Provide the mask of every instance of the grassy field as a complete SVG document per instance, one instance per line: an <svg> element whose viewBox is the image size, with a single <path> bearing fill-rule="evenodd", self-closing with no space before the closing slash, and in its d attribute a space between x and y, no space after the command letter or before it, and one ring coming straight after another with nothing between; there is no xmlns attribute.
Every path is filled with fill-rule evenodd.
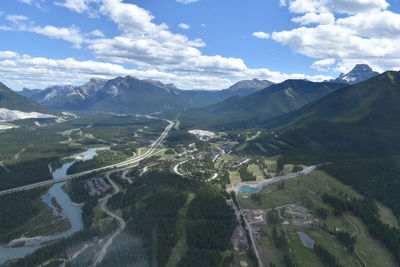
<svg viewBox="0 0 400 267"><path fill-rule="evenodd" d="M277 155L277 156L270 157L265 159L265 161L267 168L269 172L276 172L277 168L277 161L280 156L281 155Z"/></svg>
<svg viewBox="0 0 400 267"><path fill-rule="evenodd" d="M294 165L292 164L285 164L283 167L283 174L287 174L293 172Z"/></svg>
<svg viewBox="0 0 400 267"><path fill-rule="evenodd" d="M230 176L230 180L231 184L239 183L243 181L241 180L240 175L238 171L229 171Z"/></svg>
<svg viewBox="0 0 400 267"><path fill-rule="evenodd" d="M379 203L378 202L378 206L380 210L380 212L381 220L385 223L391 226L395 227L399 227L399 222L397 218L394 215L391 209L388 208Z"/></svg>
<svg viewBox="0 0 400 267"><path fill-rule="evenodd" d="M361 220L354 216L348 215L349 218L354 225L358 228L360 233L357 237L357 245L360 256L367 262L368 266L397 266L394 260L389 252L378 242L369 235L368 231L365 226L361 221Z"/></svg>
<svg viewBox="0 0 400 267"><path fill-rule="evenodd" d="M336 217L331 215L325 220L316 216L315 212L316 208L329 208L321 199L322 194L327 193L334 195L339 195L344 193L356 197L362 197L350 187L343 184L321 171L317 171L308 175L285 181L284 187L278 185L279 183L268 186L260 194L260 201L256 201L249 198L243 193L239 193L239 201L243 208L256 208L269 209L278 207L283 205L296 203L306 208L317 219L329 229L339 228L341 230L351 233L359 232L357 235L357 246L359 254L368 266L397 266L389 252L385 250L378 241L370 237L364 224L357 218L349 213L344 216ZM318 243L329 249L333 254L339 257L341 263L345 266L359 266L354 257L348 254L340 243L335 238L324 232L313 230L305 226L297 226L290 224L281 226L287 233L293 253L299 266L322 266L318 258L312 250L304 246L297 235L298 230L305 232ZM280 259L281 255L279 251L274 248L271 239L265 237L259 240L260 250L266 263L273 262L282 267ZM380 205L381 214L384 214L385 220L394 223L397 221L388 209ZM265 230L271 237L271 227L266 227Z"/></svg>
<svg viewBox="0 0 400 267"><path fill-rule="evenodd" d="M251 141L256 139L261 135L261 131L257 131L254 135L250 136L249 135L246 139L246 141Z"/></svg>
<svg viewBox="0 0 400 267"><path fill-rule="evenodd" d="M264 172L261 169L259 165L255 164L250 164L248 167L248 171L254 175L256 176L257 180L264 180L265 178Z"/></svg>
<svg viewBox="0 0 400 267"><path fill-rule="evenodd" d="M188 248L187 246L186 231L186 225L187 221L186 218L187 214L190 204L195 197L194 193L189 193L188 198L184 206L179 212L179 217L178 222L176 226L176 228L178 231L177 236L178 234L178 240L175 246L172 250L171 255L169 261L166 266L166 267L170 267L177 266L178 263L180 259L184 255Z"/></svg>
<svg viewBox="0 0 400 267"><path fill-rule="evenodd" d="M276 248L273 242L271 237L272 235L272 229L273 228L265 226L263 230L269 235L265 237L263 237L257 240L258 251L259 251L262 261L267 264L273 263L277 265L278 266L283 266L285 265L283 261L282 254L280 250Z"/></svg>
<svg viewBox="0 0 400 267"><path fill-rule="evenodd" d="M234 255L234 259L232 265L234 267L241 267L241 262L249 264L248 265L248 267L255 267L256 265L249 259L245 253L235 253Z"/></svg>

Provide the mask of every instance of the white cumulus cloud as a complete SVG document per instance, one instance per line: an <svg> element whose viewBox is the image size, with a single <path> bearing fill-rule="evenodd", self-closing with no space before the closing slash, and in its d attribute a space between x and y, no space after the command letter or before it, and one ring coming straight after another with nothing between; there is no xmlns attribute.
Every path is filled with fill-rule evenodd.
<svg viewBox="0 0 400 267"><path fill-rule="evenodd" d="M89 8L89 6L87 4L88 0L65 0L65 2L55 2L56 5L63 6L73 11L80 13L82 13L88 10Z"/></svg>
<svg viewBox="0 0 400 267"><path fill-rule="evenodd" d="M109 79L119 76L125 76L129 75L143 79L147 78L159 80L165 83L173 83L179 87L185 89L223 89L242 79L254 79L252 78L267 79L276 82L280 82L287 79L307 79L317 81L322 81L332 77L323 75L309 76L302 74L289 74L273 71L266 69L251 69L247 68L242 71L231 70L230 75L221 75L218 73L198 73L194 76L191 72L181 71L162 71L153 69L145 70L130 69L117 64L100 62L91 60L85 61L79 61L73 58L59 59L53 59L42 57L33 57L29 55L21 55L12 51L0 51L0 73L2 81L14 89L20 89L24 87L37 88L44 88L51 85L73 84L78 85L83 84L93 77Z"/></svg>
<svg viewBox="0 0 400 267"><path fill-rule="evenodd" d="M292 19L293 22L298 23L303 25L314 24L331 24L335 22L335 18L333 14L329 13L323 13L319 14L313 13L306 13L306 14L300 17L296 17Z"/></svg>
<svg viewBox="0 0 400 267"><path fill-rule="evenodd" d="M88 34L95 37L105 37L105 34L101 31L97 29L92 31Z"/></svg>
<svg viewBox="0 0 400 267"><path fill-rule="evenodd" d="M39 26L32 27L28 29L28 31L47 36L50 38L64 40L73 43L76 48L81 48L81 46L84 41L84 39L81 34L79 29L74 26L73 26L69 28L62 28L49 25L43 27Z"/></svg>
<svg viewBox="0 0 400 267"><path fill-rule="evenodd" d="M289 10L294 13L321 13L328 12L333 13L354 14L374 10L381 10L386 9L389 5L386 0L289 0Z"/></svg>
<svg viewBox="0 0 400 267"><path fill-rule="evenodd" d="M257 38L262 39L266 39L270 38L270 35L267 33L259 31L260 32L254 32L252 35Z"/></svg>
<svg viewBox="0 0 400 267"><path fill-rule="evenodd" d="M190 26L189 25L184 23L181 23L177 26L180 28L185 30L190 29Z"/></svg>
<svg viewBox="0 0 400 267"><path fill-rule="evenodd" d="M304 14L291 20L306 26L272 33L271 38L276 41L288 46L299 53L318 60L311 67L325 71L324 63L329 63L333 58L338 60L338 66L336 70L344 71L350 69L357 63L365 63L379 71L383 71L391 69L399 69L400 63L400 14L387 10L389 4L384 0L293 0L288 3L290 11L296 14Z"/></svg>
<svg viewBox="0 0 400 267"><path fill-rule="evenodd" d="M330 67L337 61L334 59L327 58L329 59L325 59L314 62L311 67L319 71L326 71L330 70Z"/></svg>
<svg viewBox="0 0 400 267"><path fill-rule="evenodd" d="M242 58L226 57L219 55L205 55L200 49L206 45L201 39L193 39L181 34L174 33L166 23L154 23L154 17L149 11L134 4L119 0L87 0L85 4L90 4L90 10L78 9L72 11L89 15L92 11L108 19L116 25L118 31L113 37L105 37L101 31L94 31L83 34L77 26L57 27L50 25L40 26L30 21L25 22L19 25L12 25L14 30L29 31L70 42L77 48L83 47L92 51L98 60L90 61L81 61L71 58L57 60L43 57L32 57L28 55L14 55L7 52L0 61L0 74L8 83L20 88L24 86L35 87L43 87L54 84L63 84L67 83L80 84L93 77L106 78L129 75L141 78L149 78L159 80L166 83L173 83L184 89L220 89L229 87L232 83L242 79L266 79L276 82L280 82L286 79L307 79L315 81L330 80L331 76L321 75L310 76L299 73L289 74L270 70L266 68L249 68ZM257 35L265 38L269 34L265 33Z"/></svg>

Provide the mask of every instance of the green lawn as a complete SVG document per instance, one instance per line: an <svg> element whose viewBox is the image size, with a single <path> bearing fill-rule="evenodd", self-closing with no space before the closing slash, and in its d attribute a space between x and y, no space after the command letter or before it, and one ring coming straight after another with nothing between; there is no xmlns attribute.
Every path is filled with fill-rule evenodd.
<svg viewBox="0 0 400 267"><path fill-rule="evenodd" d="M248 167L248 171L254 175L256 176L257 180L264 180L265 178L264 173L261 169L259 165L255 164L250 164Z"/></svg>
<svg viewBox="0 0 400 267"><path fill-rule="evenodd" d="M283 189L278 188L279 183L267 186L266 188L273 191L266 193L265 190L260 193L260 202L255 201L250 198L244 198L245 194L239 193L239 202L243 208L258 208L269 209L287 204L291 204L296 203L307 208L309 212L313 213L316 207L321 207L330 208L321 199L322 194L327 193L334 195L345 193L357 197L362 197L350 187L343 184L321 171L317 171L308 175L285 181L285 185ZM357 218L351 214L339 217L330 216L324 221L314 214L314 217L325 223L329 229L337 228L352 233L356 231L354 226L348 221L347 216L353 224L356 225L360 232L357 236L357 245L360 255L366 262L368 266L396 266L390 253L383 248L380 242L370 237L364 224ZM300 230L307 233L317 242L327 248L335 255L339 258L341 263L345 266L359 266L354 257L348 254L340 243L333 237L325 233L313 230L306 227L300 227L292 225L284 226L287 230L293 252L299 266L321 266L319 260L312 250L304 247L296 233ZM259 241L263 257L269 265L271 259L275 261L280 257L271 245L271 240L264 238ZM381 209L381 214L385 214L385 220L394 222L395 219L388 209L380 205Z"/></svg>
<svg viewBox="0 0 400 267"><path fill-rule="evenodd" d="M177 266L180 260L188 249L187 245L186 232L186 218L187 214L190 204L195 197L195 194L191 193L189 193L187 200L184 206L179 212L178 217L178 221L176 227L177 230L178 240L174 248L172 249L169 261L166 266L166 267L170 267Z"/></svg>
<svg viewBox="0 0 400 267"><path fill-rule="evenodd" d="M242 182L242 181L238 172L236 171L229 171L230 176L230 180L231 184L239 183Z"/></svg>
<svg viewBox="0 0 400 267"><path fill-rule="evenodd" d="M359 229L360 233L357 237L357 245L358 251L361 257L367 262L368 266L397 266L393 258L389 252L377 241L370 236L367 229L360 219L352 215L348 215L349 218L354 225Z"/></svg>
<svg viewBox="0 0 400 267"><path fill-rule="evenodd" d="M378 203L378 206L380 210L381 220L385 223L391 225L389 226L399 227L399 222L397 218L394 215L391 209L388 208L384 206L380 203Z"/></svg>
<svg viewBox="0 0 400 267"><path fill-rule="evenodd" d="M269 171L270 172L276 172L277 168L277 161L280 156L281 155L275 155L277 156L270 157L265 159L265 162L267 166L267 168Z"/></svg>
<svg viewBox="0 0 400 267"><path fill-rule="evenodd" d="M249 135L246 139L246 141L252 141L256 139L261 135L261 131L257 131L254 135L249 137Z"/></svg>

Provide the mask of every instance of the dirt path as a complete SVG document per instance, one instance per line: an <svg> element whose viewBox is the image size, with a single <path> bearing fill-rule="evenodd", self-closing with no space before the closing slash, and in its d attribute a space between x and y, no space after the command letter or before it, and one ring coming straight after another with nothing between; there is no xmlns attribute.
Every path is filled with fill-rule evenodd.
<svg viewBox="0 0 400 267"><path fill-rule="evenodd" d="M264 265L261 259L257 246L256 241L254 238L253 230L251 226L251 225L247 219L246 215L243 212L238 201L237 200L238 207L235 205L233 205L234 208L237 209L238 214L242 216L244 220L246 228L248 229L249 233L250 240L252 245L251 247L253 248L255 256L256 256L258 264L259 267L264 267ZM238 199L238 195L237 197L238 192L236 190L235 193L235 198Z"/></svg>
<svg viewBox="0 0 400 267"><path fill-rule="evenodd" d="M125 229L126 225L125 221L118 215L109 210L107 206L108 202L109 199L114 195L120 192L119 188L109 177L111 173L110 172L106 174L107 180L110 182L114 189L113 193L108 195L100 200L101 206L102 211L109 215L111 217L117 220L118 224L118 228L109 238L104 244L102 248L96 258L92 266L95 266L99 264L103 259L116 236L117 236Z"/></svg>
<svg viewBox="0 0 400 267"><path fill-rule="evenodd" d="M352 237L354 237L358 235L359 235L360 232L357 226L344 214L344 216L348 222L352 225L355 230L355 231L352 235ZM362 266L367 267L367 265L363 258L360 255L357 249L357 244L355 244L354 253L355 251L355 253L361 261L362 262Z"/></svg>

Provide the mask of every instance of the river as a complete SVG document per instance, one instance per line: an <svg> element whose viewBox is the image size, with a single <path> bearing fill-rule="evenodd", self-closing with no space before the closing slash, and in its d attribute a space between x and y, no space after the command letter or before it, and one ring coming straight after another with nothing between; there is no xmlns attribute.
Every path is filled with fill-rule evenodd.
<svg viewBox="0 0 400 267"><path fill-rule="evenodd" d="M52 209L54 214L62 216L66 218L70 221L71 227L70 229L62 233L41 238L41 243L69 236L83 229L82 214L81 208L73 204L73 203L69 197L61 187L68 182L61 182L51 186L46 194L42 196L42 201L48 205ZM91 148L81 153L72 156L73 160L74 161L65 163L59 168L53 171L49 166L53 179L61 178L67 175L67 171L76 161L85 161L93 159L97 155L97 151L109 149L109 147L102 147L100 148ZM43 246L23 246L14 248L10 247L0 246L0 265L11 259L21 258L33 252ZM54 197L63 209L61 213L57 211L56 207L51 202L51 197Z"/></svg>

